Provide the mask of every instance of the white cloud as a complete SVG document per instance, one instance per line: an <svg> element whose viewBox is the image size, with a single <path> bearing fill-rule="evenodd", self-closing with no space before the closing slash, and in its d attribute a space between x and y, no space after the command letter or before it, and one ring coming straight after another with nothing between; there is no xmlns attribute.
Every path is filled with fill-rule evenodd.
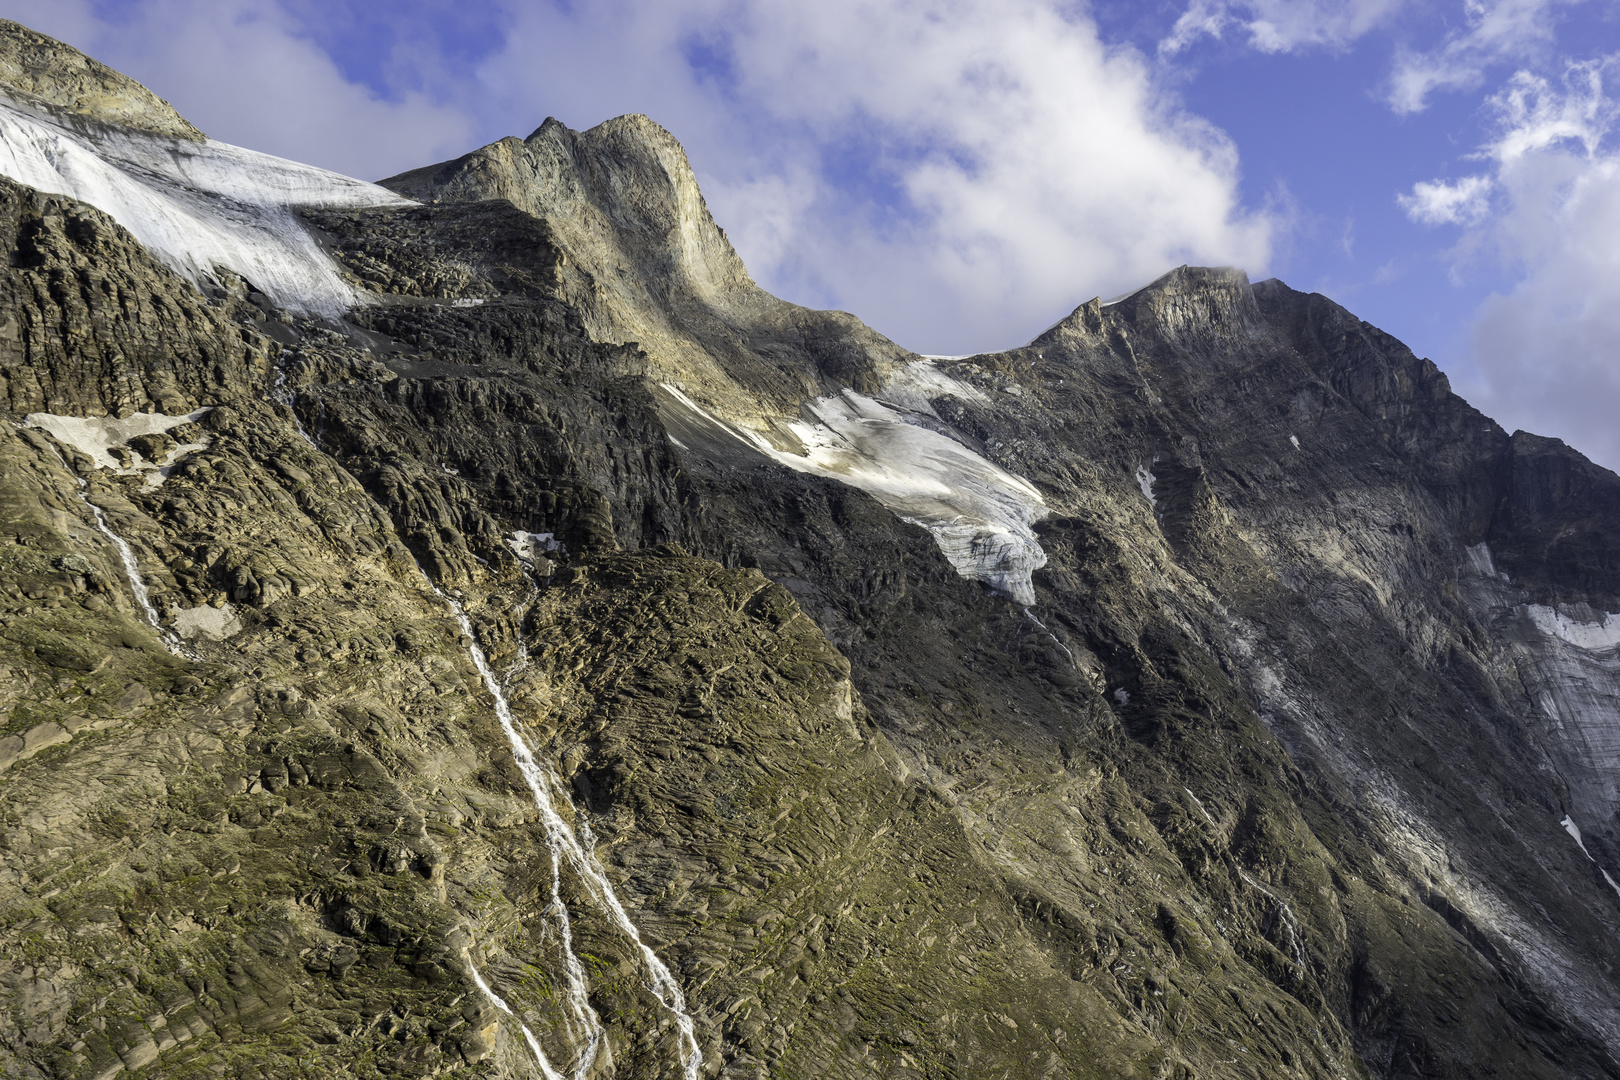
<svg viewBox="0 0 1620 1080"><path fill-rule="evenodd" d="M1489 211L1489 196L1494 185L1490 177L1476 174L1451 183L1440 181L1416 183L1410 195L1397 195L1397 201L1413 222L1430 225L1447 224L1470 224L1482 218Z"/></svg>
<svg viewBox="0 0 1620 1080"><path fill-rule="evenodd" d="M1399 44L1383 97L1398 114L1422 112L1435 90L1477 88L1489 66L1546 56L1555 44L1558 12L1584 0L1460 0L1461 25L1447 32L1432 48L1418 49ZM1394 31L1398 20L1414 21L1425 13L1421 7L1392 0L1192 0L1158 48L1161 57L1172 58L1205 37L1222 38L1234 28L1246 34L1248 46L1265 53L1290 53L1316 48L1342 49L1374 31Z"/></svg>
<svg viewBox="0 0 1620 1080"><path fill-rule="evenodd" d="M1172 56L1188 48L1201 36L1221 37L1233 26L1247 33L1250 46L1266 53L1285 53L1313 47L1341 48L1390 21L1402 9L1398 0L1211 0L1194 0L1159 46L1160 55Z"/></svg>
<svg viewBox="0 0 1620 1080"><path fill-rule="evenodd" d="M1489 65L1534 57L1554 45L1556 9L1581 0L1464 0L1465 27L1450 32L1437 47L1424 51L1401 49L1389 79L1386 99L1398 114L1422 112L1431 93L1443 89L1470 89L1479 85Z"/></svg>
<svg viewBox="0 0 1620 1080"><path fill-rule="evenodd" d="M1474 402L1507 426L1557 436L1610 468L1620 467L1620 254L1620 151L1603 143L1617 105L1603 93L1604 64L1571 64L1560 88L1521 72L1491 102L1501 128L1486 152L1498 162L1495 180L1501 212L1476 226L1460 251L1493 256L1519 273L1518 285L1485 301L1473 327L1472 350L1482 381Z"/></svg>
<svg viewBox="0 0 1620 1080"><path fill-rule="evenodd" d="M116 23L103 20L89 0L55 0L47 6L31 0L0 0L0 14L67 42L153 88L210 137L372 180L465 149L472 126L467 112L413 91L389 101L350 81L275 0L152 0L122 8Z"/></svg>
<svg viewBox="0 0 1620 1080"><path fill-rule="evenodd" d="M1506 164L1564 141L1580 142L1586 157L1595 156L1616 115L1616 103L1605 96L1603 88L1604 62L1590 61L1568 65L1560 92L1545 78L1523 71L1516 73L1503 90L1486 101L1495 113L1501 133L1488 148L1489 155Z"/></svg>
<svg viewBox="0 0 1620 1080"><path fill-rule="evenodd" d="M485 68L486 82L518 88L576 127L603 119L604 107L650 112L688 145L712 206L758 279L795 300L853 309L911 348L951 353L1020 342L1083 299L1145 282L1180 262L1235 263L1259 272L1268 260L1273 223L1238 203L1236 150L1222 134L1161 97L1141 56L1103 46L1092 23L1035 0L910 0L884 5L835 0L812 7L783 0L678 0L665 3L601 3L562 16L547 8L515 8L507 53ZM717 63L700 78L672 42L700 42Z"/></svg>

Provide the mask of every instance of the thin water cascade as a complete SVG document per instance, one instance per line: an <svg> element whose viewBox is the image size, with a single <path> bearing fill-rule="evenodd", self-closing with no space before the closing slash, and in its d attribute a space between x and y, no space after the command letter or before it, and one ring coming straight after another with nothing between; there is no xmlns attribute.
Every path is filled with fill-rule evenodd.
<svg viewBox="0 0 1620 1080"><path fill-rule="evenodd" d="M594 1021L597 1030L575 1073L578 1078L601 1047L600 1021L585 999L585 972L573 953L566 911L560 897L559 853L565 853L594 899L639 952L650 976L648 988L675 1020L685 1080L698 1080L703 1057L683 994L671 971L641 937L595 856L594 840L584 823L580 824L588 840L584 844L558 812L549 793L553 787L562 792L560 780L536 760L521 737L504 691L478 641L462 605L428 580L429 586L450 607L467 641L467 650L495 702L496 715L543 821L554 862L553 909L560 915L559 926L563 928L571 1005L579 1022Z"/></svg>
<svg viewBox="0 0 1620 1080"><path fill-rule="evenodd" d="M588 999L588 981L582 964L573 949L571 918L561 893L560 853L554 843L551 848L552 874L551 900L547 910L556 920L564 957L567 980L566 997L572 1017L567 1026L569 1035L576 1045L584 1041L586 1048L580 1055L574 1070L574 1080L585 1080L605 1046L605 1028ZM529 657L526 643L519 634L518 658L509 670L509 677L526 669ZM525 602L530 605L540 594L536 585ZM458 606L448 597L444 597L454 607Z"/></svg>
<svg viewBox="0 0 1620 1080"><path fill-rule="evenodd" d="M580 1055L574 1071L575 1080L584 1080L605 1047L605 1029L588 998L588 985L584 969L573 949L570 916L561 895L560 856L554 845L551 853L553 870L551 902L548 909L556 920L563 949L567 979L566 995L573 1018L568 1024L570 1037L577 1042L581 1040L579 1029L583 1028L586 1047Z"/></svg>
<svg viewBox="0 0 1620 1080"><path fill-rule="evenodd" d="M296 391L287 384L286 363L291 351L284 348L280 352L276 364L276 372L269 398L287 407L299 436L313 449L320 453L320 446L316 439L309 434L302 424L294 407Z"/></svg>
<svg viewBox="0 0 1620 1080"><path fill-rule="evenodd" d="M565 1080L562 1076L550 1063L532 1032L485 980L467 954L467 965L473 981L489 1002L514 1020L518 1025L531 1051L534 1055L545 1080Z"/></svg>
<svg viewBox="0 0 1620 1080"><path fill-rule="evenodd" d="M113 545L118 552L133 594L145 617L172 654L188 659L194 659L184 648L176 635L162 627L160 615L151 601L149 593L141 577L137 561L131 546L110 527L103 510L88 497L86 480L69 467L59 451L52 447L52 451L65 471L72 475L78 487L77 496L92 512L97 528Z"/></svg>
<svg viewBox="0 0 1620 1080"><path fill-rule="evenodd" d="M1025 606L1022 610L1025 617L1048 636L1064 653L1068 659L1072 668L1078 671L1073 652L1047 627L1045 623L1035 616L1029 607Z"/></svg>

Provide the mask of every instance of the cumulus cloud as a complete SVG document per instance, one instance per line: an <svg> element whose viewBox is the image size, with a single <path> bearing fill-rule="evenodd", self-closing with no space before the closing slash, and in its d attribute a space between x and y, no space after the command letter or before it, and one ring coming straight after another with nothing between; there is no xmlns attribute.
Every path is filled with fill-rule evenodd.
<svg viewBox="0 0 1620 1080"><path fill-rule="evenodd" d="M908 0L884 5L834 0L813 7L781 0L672 0L658 4L620 1L573 8L514 7L507 52L484 69L487 83L515 88L577 126L604 118L602 105L649 112L687 143L714 211L761 282L801 302L848 308L912 348L949 353L1016 344L1084 299L1138 285L1182 262L1238 264L1259 272L1269 259L1273 222L1239 204L1237 151L1222 134L1161 96L1141 55L1103 45L1093 23L1040 0Z"/></svg>
<svg viewBox="0 0 1620 1080"><path fill-rule="evenodd" d="M1560 89L1545 78L1526 71L1517 72L1502 91L1488 99L1487 106L1495 113L1500 134L1487 148L1487 154L1506 164L1561 143L1578 142L1587 158L1595 157L1616 116L1616 104L1604 92L1604 61L1588 61L1568 65Z"/></svg>
<svg viewBox="0 0 1620 1080"><path fill-rule="evenodd" d="M1397 0L1194 0L1159 46L1160 56L1175 56L1204 36L1222 38L1228 30L1236 29L1247 35L1249 46L1266 53L1291 52L1312 47L1341 48L1388 22L1402 9Z"/></svg>
<svg viewBox="0 0 1620 1080"><path fill-rule="evenodd" d="M1489 65L1522 60L1546 52L1555 42L1555 20L1558 9L1580 0L1464 0L1465 25L1449 33L1438 46L1427 50L1400 50L1387 87L1387 101L1398 114L1412 114L1426 108L1429 95L1440 89L1469 89L1479 86Z"/></svg>
<svg viewBox="0 0 1620 1080"><path fill-rule="evenodd" d="M331 58L305 34L299 23L275 0L149 0L121 8L114 23L91 0L55 0L47 6L27 0L0 0L0 14L63 40L152 87L210 137L365 178L375 178L463 150L473 126L467 110L435 100L419 89L387 99L345 78Z"/></svg>
<svg viewBox="0 0 1620 1080"><path fill-rule="evenodd" d="M1397 196L1397 201L1413 222L1430 225L1447 224L1470 224L1479 220L1489 211L1489 194L1494 186L1490 176L1475 175L1453 182L1438 181L1416 183L1411 193Z"/></svg>
<svg viewBox="0 0 1620 1080"><path fill-rule="evenodd" d="M1507 426L1560 437L1611 469L1620 463L1620 283L1620 152L1606 140L1617 104L1604 93L1605 63L1572 64L1559 85L1522 72L1490 100L1500 128L1484 152L1498 163L1494 180L1502 210L1477 225L1461 250L1491 255L1518 271L1518 285L1486 300L1473 327L1472 349L1482 382L1472 393L1480 406Z"/></svg>

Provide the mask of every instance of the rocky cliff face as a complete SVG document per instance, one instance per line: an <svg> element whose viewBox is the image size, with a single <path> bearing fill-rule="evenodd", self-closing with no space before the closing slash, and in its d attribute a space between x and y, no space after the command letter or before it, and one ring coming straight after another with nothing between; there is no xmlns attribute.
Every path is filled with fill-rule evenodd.
<svg viewBox="0 0 1620 1080"><path fill-rule="evenodd" d="M1039 1077L1612 1077L1620 1074L1615 756L1620 753L1620 480L1555 441L1504 432L1453 395L1435 367L1330 302L1228 270L1179 269L1112 306L1090 301L1025 348L953 362L920 359L844 315L795 309L756 288L708 215L677 144L635 116L580 134L558 125L387 182L403 199L311 179L297 228L333 262L272 292L231 246L205 265L144 242L129 209L0 180L0 406L0 707L0 1076L410 1076ZM299 284L352 298L340 316L298 299ZM85 127L86 146L172 136Z"/></svg>
<svg viewBox="0 0 1620 1080"><path fill-rule="evenodd" d="M187 140L202 140L204 136L162 99L142 85L66 45L10 20L0 20L0 83L11 96L23 98L36 107L78 119L114 124L143 132Z"/></svg>

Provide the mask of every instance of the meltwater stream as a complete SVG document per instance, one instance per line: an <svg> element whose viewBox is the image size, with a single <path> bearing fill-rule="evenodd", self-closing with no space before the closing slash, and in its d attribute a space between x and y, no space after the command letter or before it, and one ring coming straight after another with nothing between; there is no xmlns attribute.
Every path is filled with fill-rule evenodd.
<svg viewBox="0 0 1620 1080"><path fill-rule="evenodd" d="M564 853L598 904L638 950L650 976L648 987L676 1020L684 1080L698 1080L702 1056L682 992L669 969L641 937L601 867L588 836L584 844L557 811L549 792L555 787L561 791L560 781L535 759L521 736L503 689L476 638L462 604L428 581L431 588L451 609L467 640L467 650L495 702L496 714L545 826L553 862L553 889L551 911L558 919L566 960L572 1032L582 1026L589 1043L573 1073L581 1080L605 1045L603 1025L587 1001L585 973L572 948L570 921L560 895L560 859ZM549 1068L541 1054L542 1069Z"/></svg>
<svg viewBox="0 0 1620 1080"><path fill-rule="evenodd" d="M285 348L280 351L275 367L275 375L268 399L286 406L298 435L313 449L320 453L319 443L304 427L295 409L296 390L287 382L286 364L291 352Z"/></svg>
<svg viewBox="0 0 1620 1080"><path fill-rule="evenodd" d="M141 577L137 560L130 545L110 527L103 510L87 496L87 482L70 468L60 453L53 448L53 452L65 471L72 475L78 487L77 496L92 512L97 528L113 545L118 552L133 594L145 617L172 654L189 659L195 659L186 652L177 636L161 626L161 618Z"/></svg>
<svg viewBox="0 0 1620 1080"><path fill-rule="evenodd" d="M516 1015L504 999L493 990L472 962L469 954L466 958L469 971L476 986L490 1003L513 1019L518 1024L531 1051L535 1057L545 1080L563 1080L561 1074L552 1066L531 1030Z"/></svg>

